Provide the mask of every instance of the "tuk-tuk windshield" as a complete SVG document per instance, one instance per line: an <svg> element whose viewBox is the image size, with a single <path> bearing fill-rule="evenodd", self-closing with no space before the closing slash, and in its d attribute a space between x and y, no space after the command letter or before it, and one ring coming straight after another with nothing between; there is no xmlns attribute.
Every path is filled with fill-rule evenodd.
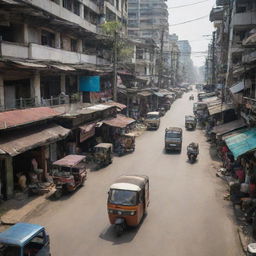
<svg viewBox="0 0 256 256"><path fill-rule="evenodd" d="M146 119L154 120L159 119L159 115L149 114L147 114Z"/></svg>
<svg viewBox="0 0 256 256"><path fill-rule="evenodd" d="M0 245L0 255L3 256L19 256L21 252L20 247L11 245L1 244Z"/></svg>
<svg viewBox="0 0 256 256"><path fill-rule="evenodd" d="M110 192L109 198L109 202L113 204L124 205L129 206L136 205L137 201L137 193L136 191L122 190L116 189L112 189Z"/></svg>

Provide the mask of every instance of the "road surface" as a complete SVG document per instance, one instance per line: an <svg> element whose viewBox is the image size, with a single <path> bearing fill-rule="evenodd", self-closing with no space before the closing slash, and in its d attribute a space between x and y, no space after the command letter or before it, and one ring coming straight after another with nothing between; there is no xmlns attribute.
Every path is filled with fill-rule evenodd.
<svg viewBox="0 0 256 256"><path fill-rule="evenodd" d="M201 130L189 131L184 130L184 114L192 114L193 101L188 100L189 94L185 94L182 99L176 100L171 109L161 120L161 127L156 131L147 131L136 140L136 149L134 153L113 160L113 164L104 169L90 172L85 186L71 195L64 197L60 200L51 202L43 209L39 211L29 219L30 222L45 225L50 235L52 256L61 256L158 256L242 256L231 204L223 200L225 189L222 182L216 178L209 152L209 145L206 141ZM116 238L112 228L109 223L106 208L106 203L108 187L121 174L147 174L150 178L150 205L147 216L138 228L129 230L120 238ZM164 154L164 129L169 126L176 126L183 127L183 148L181 154ZM198 161L192 165L187 162L186 147L192 140L200 144L200 153Z"/></svg>

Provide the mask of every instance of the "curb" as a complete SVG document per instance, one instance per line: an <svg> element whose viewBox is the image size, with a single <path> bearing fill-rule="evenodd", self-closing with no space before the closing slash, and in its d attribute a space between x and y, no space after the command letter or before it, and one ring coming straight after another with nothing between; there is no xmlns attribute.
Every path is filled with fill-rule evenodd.
<svg viewBox="0 0 256 256"><path fill-rule="evenodd" d="M244 234L241 228L242 227L238 227L237 230L239 238L239 240L241 244L241 246L243 250L243 251L245 255L247 251L247 247L249 243L249 237Z"/></svg>
<svg viewBox="0 0 256 256"><path fill-rule="evenodd" d="M55 191L56 190L52 190L45 195L41 202L39 202L36 204L31 206L31 209L30 209L22 214L17 213L15 216L9 216L8 218L8 212L2 216L1 215L0 221L0 225L7 226L13 225L19 222L25 221L25 220L43 207L47 204L49 203L49 201L48 199L52 196ZM29 206L29 204L28 204L24 206Z"/></svg>

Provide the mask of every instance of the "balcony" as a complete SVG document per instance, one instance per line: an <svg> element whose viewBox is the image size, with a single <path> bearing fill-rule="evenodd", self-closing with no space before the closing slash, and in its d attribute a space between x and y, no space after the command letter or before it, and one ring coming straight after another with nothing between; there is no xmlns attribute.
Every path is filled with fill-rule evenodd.
<svg viewBox="0 0 256 256"><path fill-rule="evenodd" d="M39 0L30 0L30 3L35 6L53 15L62 19L76 24L91 32L97 33L96 32L96 26L90 23L81 17L66 9L52 1L48 0L43 0L45 1ZM97 13L99 14L99 9L96 5L91 2L90 2L85 5L92 9Z"/></svg>
<svg viewBox="0 0 256 256"><path fill-rule="evenodd" d="M28 46L22 45L21 44L8 42L3 41L1 42L0 43L0 56L4 57L8 57L21 58L28 59L29 54L28 53Z"/></svg>
<svg viewBox="0 0 256 256"><path fill-rule="evenodd" d="M256 11L254 11L252 12L236 13L233 17L232 21L232 25L235 26L241 26L256 25Z"/></svg>
<svg viewBox="0 0 256 256"><path fill-rule="evenodd" d="M222 21L223 19L224 10L223 7L216 7L218 8L213 8L211 11L210 16L210 20L211 22Z"/></svg>
<svg viewBox="0 0 256 256"><path fill-rule="evenodd" d="M73 52L60 49L53 48L46 46L31 43L29 47L29 58L32 59L37 60L54 61L69 64L79 64L84 63L97 64L96 57L95 55L88 55L76 52Z"/></svg>
<svg viewBox="0 0 256 256"><path fill-rule="evenodd" d="M245 63L250 63L256 60L256 51L251 51L253 52L248 52L244 54L243 54L242 58L242 62Z"/></svg>

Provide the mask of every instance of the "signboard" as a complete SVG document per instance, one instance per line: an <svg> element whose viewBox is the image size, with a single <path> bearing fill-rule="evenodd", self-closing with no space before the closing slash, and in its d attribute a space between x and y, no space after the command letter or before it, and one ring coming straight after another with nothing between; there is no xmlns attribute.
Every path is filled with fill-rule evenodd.
<svg viewBox="0 0 256 256"><path fill-rule="evenodd" d="M98 76L81 76L79 81L80 91L85 92L100 92L100 77Z"/></svg>

